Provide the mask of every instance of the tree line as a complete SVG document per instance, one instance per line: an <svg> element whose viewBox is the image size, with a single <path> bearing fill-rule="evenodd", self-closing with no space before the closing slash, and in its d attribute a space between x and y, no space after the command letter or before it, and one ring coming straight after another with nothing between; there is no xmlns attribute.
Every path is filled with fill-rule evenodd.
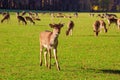
<svg viewBox="0 0 120 80"><path fill-rule="evenodd" d="M28 10L40 10L55 11L120 11L120 0L0 0L0 9L13 9Z"/></svg>

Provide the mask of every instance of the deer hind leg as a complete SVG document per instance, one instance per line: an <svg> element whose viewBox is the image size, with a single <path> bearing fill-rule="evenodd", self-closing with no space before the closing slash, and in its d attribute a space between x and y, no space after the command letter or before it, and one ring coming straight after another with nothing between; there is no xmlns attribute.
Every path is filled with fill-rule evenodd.
<svg viewBox="0 0 120 80"><path fill-rule="evenodd" d="M20 20L18 18L18 24L20 24Z"/></svg>
<svg viewBox="0 0 120 80"><path fill-rule="evenodd" d="M58 70L59 72L60 68L58 62L57 53L57 49L53 49L54 56L56 64Z"/></svg>
<svg viewBox="0 0 120 80"><path fill-rule="evenodd" d="M48 66L47 59L47 48L44 53L44 54L45 66L47 67Z"/></svg>
<svg viewBox="0 0 120 80"><path fill-rule="evenodd" d="M71 37L72 35L73 30L71 28L70 33Z"/></svg>
<svg viewBox="0 0 120 80"><path fill-rule="evenodd" d="M118 24L118 29L120 29L120 24Z"/></svg>
<svg viewBox="0 0 120 80"><path fill-rule="evenodd" d="M40 47L40 66L42 66L42 51L43 47L41 45Z"/></svg>
<svg viewBox="0 0 120 80"><path fill-rule="evenodd" d="M118 25L118 29L120 29L120 25Z"/></svg>
<svg viewBox="0 0 120 80"><path fill-rule="evenodd" d="M107 29L105 25L104 26L100 26L101 30L100 30L101 32L103 28L105 33L107 32Z"/></svg>
<svg viewBox="0 0 120 80"><path fill-rule="evenodd" d="M51 69L51 49L47 49L48 53L48 68Z"/></svg>

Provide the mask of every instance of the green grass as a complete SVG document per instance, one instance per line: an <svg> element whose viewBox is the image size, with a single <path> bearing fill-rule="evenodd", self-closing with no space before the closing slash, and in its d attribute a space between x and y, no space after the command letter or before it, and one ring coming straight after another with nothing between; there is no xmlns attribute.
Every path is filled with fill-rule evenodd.
<svg viewBox="0 0 120 80"><path fill-rule="evenodd" d="M48 30L53 30L47 25L52 22L48 13L44 15L40 14L39 15L41 19L41 21L36 21L36 25L33 25L29 23L26 26L21 24L19 26L15 15L15 13L11 13L11 19L8 23L4 22L2 25L0 22L0 80L119 80L120 78L120 30L117 29L116 25L111 25L108 31L108 33L101 32L98 37L95 37L93 32L92 25L95 20L99 19L101 19L96 17L92 18L89 15L89 13L79 13L79 17L77 18L70 18L72 19L64 18L55 18L53 22L57 23L61 21L66 24L63 28L59 37L58 53L58 57L61 69L61 72L57 71L55 64L53 67L54 62L55 62L53 58L52 61L52 69L48 69L43 65L41 68L39 65L39 34L41 31ZM73 20L75 24L75 29L74 27L73 35L71 36L66 37L65 32L67 28L67 24L69 20ZM71 14L72 16L72 13L64 13L67 14ZM0 14L0 19L2 19L2 17ZM117 15L120 17L119 13ZM108 22L105 19L106 23Z"/></svg>

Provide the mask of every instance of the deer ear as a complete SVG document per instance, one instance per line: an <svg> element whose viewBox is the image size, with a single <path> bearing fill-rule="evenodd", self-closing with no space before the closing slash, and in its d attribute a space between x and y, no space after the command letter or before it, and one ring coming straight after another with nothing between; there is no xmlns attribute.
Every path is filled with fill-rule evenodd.
<svg viewBox="0 0 120 80"><path fill-rule="evenodd" d="M54 25L53 24L49 24L50 27L53 28L54 28Z"/></svg>
<svg viewBox="0 0 120 80"><path fill-rule="evenodd" d="M61 25L60 23L61 27L63 27L65 23L61 23Z"/></svg>

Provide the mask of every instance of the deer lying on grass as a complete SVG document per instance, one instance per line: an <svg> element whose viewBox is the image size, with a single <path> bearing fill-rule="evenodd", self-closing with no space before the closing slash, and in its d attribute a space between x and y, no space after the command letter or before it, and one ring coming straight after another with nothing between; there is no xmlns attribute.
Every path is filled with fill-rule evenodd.
<svg viewBox="0 0 120 80"><path fill-rule="evenodd" d="M98 20L94 22L93 27L93 31L94 31L96 36L98 36L98 34L103 27L106 34L107 31L106 24L103 20Z"/></svg>
<svg viewBox="0 0 120 80"><path fill-rule="evenodd" d="M34 24L35 24L35 23L31 17L27 16L25 17L26 21L28 21Z"/></svg>
<svg viewBox="0 0 120 80"><path fill-rule="evenodd" d="M30 17L34 20L41 21L41 20L38 15L38 13L28 12L30 13L28 13Z"/></svg>
<svg viewBox="0 0 120 80"><path fill-rule="evenodd" d="M27 23L25 19L23 18L25 17L20 16L18 12L16 13L19 24L21 20L26 26Z"/></svg>
<svg viewBox="0 0 120 80"><path fill-rule="evenodd" d="M66 32L66 36L71 35L72 35L73 30L74 26L74 22L73 21L69 21L67 28L68 26L68 28Z"/></svg>
<svg viewBox="0 0 120 80"><path fill-rule="evenodd" d="M57 69L60 70L60 67L58 63L57 54L58 39L58 37L60 33L61 28L65 25L60 23L58 24L49 24L50 27L53 28L53 32L49 31L45 31L40 33L40 66L42 66L42 52L44 47L45 49L44 56L45 62L45 66L49 68L50 70L51 66L51 50L53 49L54 56L56 63ZM47 55L48 53L48 57L49 57L47 62Z"/></svg>
<svg viewBox="0 0 120 80"><path fill-rule="evenodd" d="M10 19L10 15L11 14L8 13L4 14L4 16L2 20L1 21L2 24L6 19L8 21Z"/></svg>

